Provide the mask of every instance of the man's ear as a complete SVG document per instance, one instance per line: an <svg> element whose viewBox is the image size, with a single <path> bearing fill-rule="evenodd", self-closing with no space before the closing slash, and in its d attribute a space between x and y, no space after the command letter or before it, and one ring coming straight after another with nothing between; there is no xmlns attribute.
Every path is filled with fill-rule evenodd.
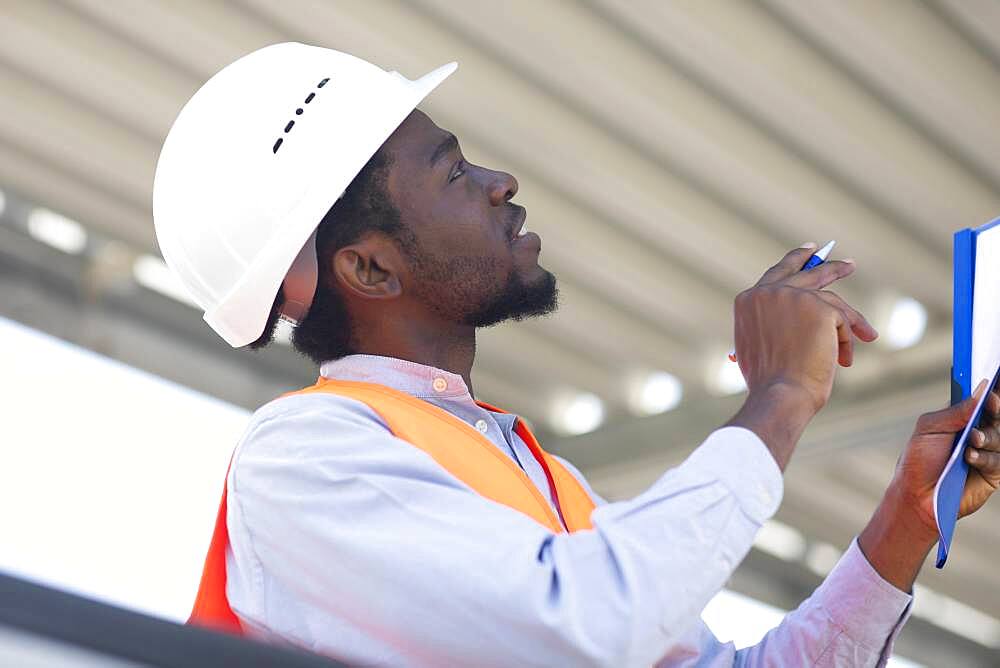
<svg viewBox="0 0 1000 668"><path fill-rule="evenodd" d="M372 234L357 242L343 247L337 251L332 259L334 280L356 296L374 299L394 298L400 296L402 291L399 273L404 267L402 259L395 244L382 235Z"/></svg>

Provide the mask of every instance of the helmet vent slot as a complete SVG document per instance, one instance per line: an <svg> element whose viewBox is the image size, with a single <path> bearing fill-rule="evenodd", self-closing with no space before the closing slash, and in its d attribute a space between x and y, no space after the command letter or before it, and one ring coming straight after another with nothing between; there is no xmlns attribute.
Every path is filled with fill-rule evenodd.
<svg viewBox="0 0 1000 668"><path fill-rule="evenodd" d="M279 137L273 145L272 151L276 154L283 142L283 138ZM295 120L289 120L284 129L284 133L289 133L295 124ZM315 98L315 92L310 92L304 101L304 104L308 104ZM322 88L331 78L325 78L317 84L317 88ZM304 109L300 107L295 109L295 115L301 115L304 113Z"/></svg>

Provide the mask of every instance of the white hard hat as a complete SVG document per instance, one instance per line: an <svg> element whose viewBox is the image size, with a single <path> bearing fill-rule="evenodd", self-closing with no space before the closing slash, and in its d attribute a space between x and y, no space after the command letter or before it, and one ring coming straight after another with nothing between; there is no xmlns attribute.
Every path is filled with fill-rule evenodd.
<svg viewBox="0 0 1000 668"><path fill-rule="evenodd" d="M343 52L292 42L270 45L239 58L209 79L183 107L165 139L156 167L153 190L153 214L155 231L163 258L204 312L204 320L233 347L245 346L261 336L279 287L284 283L283 317L297 324L309 310L317 283L315 233L319 222L377 150L423 98L458 67L451 62L414 81Z"/></svg>

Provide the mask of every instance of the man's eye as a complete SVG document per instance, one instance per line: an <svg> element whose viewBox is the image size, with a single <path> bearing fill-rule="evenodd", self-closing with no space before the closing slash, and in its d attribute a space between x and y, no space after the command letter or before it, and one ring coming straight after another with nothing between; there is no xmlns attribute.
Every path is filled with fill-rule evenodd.
<svg viewBox="0 0 1000 668"><path fill-rule="evenodd" d="M449 179L449 182L453 181L463 174L464 174L464 162L460 162L456 165L456 169L452 173Z"/></svg>

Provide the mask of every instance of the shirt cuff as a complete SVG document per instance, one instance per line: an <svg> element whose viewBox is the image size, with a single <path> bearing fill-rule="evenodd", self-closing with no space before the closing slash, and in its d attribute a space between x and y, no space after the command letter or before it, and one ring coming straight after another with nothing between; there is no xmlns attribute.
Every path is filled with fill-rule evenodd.
<svg viewBox="0 0 1000 668"><path fill-rule="evenodd" d="M827 613L833 622L854 641L876 652L882 652L888 657L887 646L909 615L912 596L900 590L882 578L871 565L858 546L856 537L815 593L815 600Z"/></svg>
<svg viewBox="0 0 1000 668"><path fill-rule="evenodd" d="M774 458L761 439L751 430L741 427L723 427L711 433L708 437L690 456L685 464L708 471L722 482L734 495L743 509L754 522L761 524L775 514L780 505L783 493L783 480L781 472Z"/></svg>

